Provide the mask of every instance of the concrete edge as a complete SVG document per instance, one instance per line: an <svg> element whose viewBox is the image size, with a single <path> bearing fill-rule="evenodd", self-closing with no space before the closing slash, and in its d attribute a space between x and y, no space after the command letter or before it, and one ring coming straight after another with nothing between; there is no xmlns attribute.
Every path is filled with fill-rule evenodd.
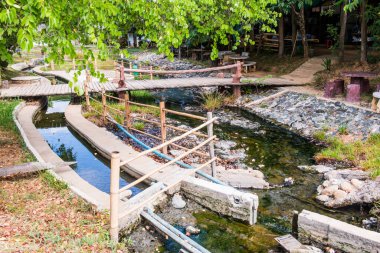
<svg viewBox="0 0 380 253"><path fill-rule="evenodd" d="M14 110L12 114L13 119L22 137L25 144L28 149L35 157L39 162L45 163L48 161L45 161L39 153L31 143L21 124L18 119L18 115L21 110L26 107L26 103L25 102L21 102ZM83 191L81 190L77 187L67 182L60 176L55 172L53 170L49 169L48 171L56 178L61 181L66 183L71 191L75 193L75 194L83 199L87 202L96 206L97 210L108 210L109 208L103 205L98 201L91 197ZM40 105L37 107L32 116L32 120L38 112L42 109L43 105L41 102ZM64 162L63 159L62 162Z"/></svg>

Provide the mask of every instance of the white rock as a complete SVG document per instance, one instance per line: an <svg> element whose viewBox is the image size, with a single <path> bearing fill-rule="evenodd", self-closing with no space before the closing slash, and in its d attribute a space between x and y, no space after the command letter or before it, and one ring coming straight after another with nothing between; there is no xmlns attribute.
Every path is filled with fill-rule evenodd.
<svg viewBox="0 0 380 253"><path fill-rule="evenodd" d="M291 250L290 253L323 253L323 251L322 250L312 246L302 245L300 248Z"/></svg>
<svg viewBox="0 0 380 253"><path fill-rule="evenodd" d="M190 234L198 234L200 233L200 229L196 228L192 226L187 226L186 228L186 232Z"/></svg>
<svg viewBox="0 0 380 253"><path fill-rule="evenodd" d="M186 206L186 202L182 199L181 195L179 195L178 193L174 195L172 199L172 206L177 209L181 209L185 207Z"/></svg>
<svg viewBox="0 0 380 253"><path fill-rule="evenodd" d="M327 187L331 185L331 184L329 180L325 180L322 184L323 187Z"/></svg>
<svg viewBox="0 0 380 253"><path fill-rule="evenodd" d="M322 195L326 195L330 196L334 194L333 193L339 189L338 185L331 185L327 187L321 192Z"/></svg>
<svg viewBox="0 0 380 253"><path fill-rule="evenodd" d="M351 180L351 183L354 187L358 189L362 188L363 184L364 184L364 182L354 178L354 179Z"/></svg>
<svg viewBox="0 0 380 253"><path fill-rule="evenodd" d="M261 171L257 170L249 170L249 173L253 175L255 177L259 178L264 179L264 175Z"/></svg>
<svg viewBox="0 0 380 253"><path fill-rule="evenodd" d="M329 201L331 198L329 196L325 195L318 195L316 198L318 201L325 202Z"/></svg>
<svg viewBox="0 0 380 253"><path fill-rule="evenodd" d="M340 185L340 189L348 193L355 191L355 187L350 183L346 181L342 182Z"/></svg>
<svg viewBox="0 0 380 253"><path fill-rule="evenodd" d="M317 189L318 194L322 194L321 193L324 188L322 185L319 185L317 188Z"/></svg>
<svg viewBox="0 0 380 253"><path fill-rule="evenodd" d="M342 190L336 190L333 194L335 200L338 200L343 199L347 196L347 192L346 192Z"/></svg>

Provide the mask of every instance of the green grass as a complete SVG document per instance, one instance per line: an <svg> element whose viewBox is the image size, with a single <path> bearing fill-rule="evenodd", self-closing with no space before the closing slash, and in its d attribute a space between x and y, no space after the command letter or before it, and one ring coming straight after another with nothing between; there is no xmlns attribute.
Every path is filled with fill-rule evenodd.
<svg viewBox="0 0 380 253"><path fill-rule="evenodd" d="M133 124L133 128L134 128L141 131L144 130L145 126L146 125L142 122L134 122Z"/></svg>
<svg viewBox="0 0 380 253"><path fill-rule="evenodd" d="M41 174L41 176L44 182L52 188L58 191L60 191L68 188L68 185L64 182L60 180L59 180L55 177L49 172L47 171L43 171Z"/></svg>
<svg viewBox="0 0 380 253"><path fill-rule="evenodd" d="M354 166L357 166L365 170L370 171L372 176L375 177L380 175L380 134L372 134L367 140L363 141L358 140L354 142L348 143L343 143L343 141L336 137L327 137L326 141L329 146L321 151L315 157L317 161L329 160L333 160L346 162L350 163Z"/></svg>
<svg viewBox="0 0 380 253"><path fill-rule="evenodd" d="M145 102L149 102L154 101L155 98L154 97L149 91L141 90L137 90L135 91L131 91L131 97L134 101L136 98L136 100Z"/></svg>
<svg viewBox="0 0 380 253"><path fill-rule="evenodd" d="M222 107L224 103L225 95L222 93L217 92L214 92L210 93L206 93L202 94L202 107L206 110L211 112L216 110Z"/></svg>

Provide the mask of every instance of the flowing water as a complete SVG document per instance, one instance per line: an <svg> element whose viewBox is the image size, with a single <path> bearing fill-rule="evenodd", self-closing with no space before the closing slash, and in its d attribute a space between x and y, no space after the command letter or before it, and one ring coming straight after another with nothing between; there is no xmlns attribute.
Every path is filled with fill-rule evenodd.
<svg viewBox="0 0 380 253"><path fill-rule="evenodd" d="M297 165L308 165L313 164L313 156L319 148L307 140L240 109L225 109L224 113L233 115L258 126L254 129L247 129L244 125L236 126L226 123L215 125L214 130L218 137L225 140L231 140L237 143L236 148L243 148L247 156L244 161L246 165L255 168L259 166L269 182L273 184L281 184L286 177L292 177L296 183L289 187L281 187L268 190L251 190L251 192L258 194L260 199L258 224L253 226L246 225L219 216L211 212L205 211L193 213L197 220L197 226L202 229L201 234L191 237L212 252L266 252L275 246L273 238L278 235L290 232L292 211L305 209L327 215L347 222L356 223L362 219L357 207L339 210L330 210L318 204L314 199L316 188L322 179L320 175L305 173L297 169ZM78 161L72 167L81 177L104 192L109 192L109 161L104 159L90 146L65 124L64 111L69 102L68 98L49 102L49 106L36 117L36 126L54 151L65 161ZM194 99L185 99L191 94L184 90L169 90L170 93L162 93L158 95L169 94L171 99L170 107L179 109L188 104L194 105ZM164 252L178 252L178 245L169 239L164 242L165 246ZM122 172L121 187L134 179ZM175 118L187 124L192 125L199 123L179 118ZM139 192L146 186L133 187L133 195Z"/></svg>

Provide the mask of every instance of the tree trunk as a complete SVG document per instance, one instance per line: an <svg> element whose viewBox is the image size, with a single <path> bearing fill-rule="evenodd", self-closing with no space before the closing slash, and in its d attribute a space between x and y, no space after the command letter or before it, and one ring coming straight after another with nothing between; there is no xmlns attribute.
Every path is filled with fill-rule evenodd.
<svg viewBox="0 0 380 253"><path fill-rule="evenodd" d="M302 35L302 42L304 50L304 58L309 58L309 53L308 42L306 36L305 20L304 15L304 8L302 7L298 13L295 9L295 7L293 4L292 8L294 12L297 17L297 22L300 29L301 37Z"/></svg>
<svg viewBox="0 0 380 253"><path fill-rule="evenodd" d="M347 18L347 13L348 12L344 11L344 7L347 3L347 0L345 0L341 5L340 21L340 25L339 44L339 62L343 62L344 60L344 53L345 41L345 37Z"/></svg>
<svg viewBox="0 0 380 253"><path fill-rule="evenodd" d="M292 28L292 42L293 44L296 43L297 35L297 26L295 13L293 9L292 10L291 16Z"/></svg>
<svg viewBox="0 0 380 253"><path fill-rule="evenodd" d="M136 33L133 33L133 47L136 47L134 48L138 47L137 37Z"/></svg>
<svg viewBox="0 0 380 253"><path fill-rule="evenodd" d="M278 55L279 57L283 57L284 53L284 15L282 14L279 20L279 48Z"/></svg>
<svg viewBox="0 0 380 253"><path fill-rule="evenodd" d="M262 47L263 41L263 30L262 32L260 27L259 39L259 43L257 47L257 51L256 55L257 55L259 54Z"/></svg>
<svg viewBox="0 0 380 253"><path fill-rule="evenodd" d="M367 30L368 26L367 25L367 21L365 15L366 10L367 0L362 0L361 5L360 11L361 19L361 55L360 59L361 63L366 64L367 64Z"/></svg>

